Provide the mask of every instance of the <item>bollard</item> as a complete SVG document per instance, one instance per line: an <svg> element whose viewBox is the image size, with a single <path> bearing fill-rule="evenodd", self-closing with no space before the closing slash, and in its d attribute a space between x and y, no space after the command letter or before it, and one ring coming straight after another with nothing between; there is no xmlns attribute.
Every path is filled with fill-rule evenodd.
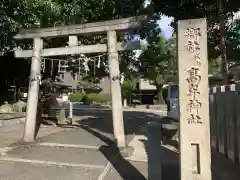
<svg viewBox="0 0 240 180"><path fill-rule="evenodd" d="M4 124L4 120L0 120L0 126L1 130L0 133L3 133Z"/></svg>
<svg viewBox="0 0 240 180"><path fill-rule="evenodd" d="M73 105L71 101L69 104L69 118L71 118L72 120L73 116Z"/></svg>
<svg viewBox="0 0 240 180"><path fill-rule="evenodd" d="M153 122L149 122L147 126L148 126L147 141L148 162L148 180L161 180L162 175L161 174L161 125L157 123Z"/></svg>
<svg viewBox="0 0 240 180"><path fill-rule="evenodd" d="M69 124L72 124L73 114L73 106L72 102L69 102L69 121L70 119Z"/></svg>
<svg viewBox="0 0 240 180"><path fill-rule="evenodd" d="M126 107L127 107L127 99L124 99L124 101L123 106Z"/></svg>

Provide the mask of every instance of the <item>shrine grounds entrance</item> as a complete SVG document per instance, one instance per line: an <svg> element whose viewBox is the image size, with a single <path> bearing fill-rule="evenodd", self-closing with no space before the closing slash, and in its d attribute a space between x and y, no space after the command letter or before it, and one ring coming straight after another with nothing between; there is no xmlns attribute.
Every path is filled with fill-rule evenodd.
<svg viewBox="0 0 240 180"><path fill-rule="evenodd" d="M119 50L127 50L128 45L119 43L117 41L117 31L122 31L128 29L140 28L142 17L132 17L123 19L101 22L84 24L80 25L65 26L53 28L26 30L19 31L21 32L15 36L15 39L33 39L33 50L17 50L15 53L16 57L32 57L31 73L30 78L25 127L24 136L24 141L29 142L34 141L35 128L36 126L37 102L39 90L39 83L41 79L40 69L41 57L50 56L68 55L89 53L106 52L108 53L110 77L112 100L112 111L114 134L115 140L119 148L126 148L122 110L122 102L120 82L120 77L118 53ZM89 34L107 34L107 44L100 44L84 46L78 46L78 35L86 35ZM50 37L60 37L63 36L69 36L69 47L57 48L44 49L43 44L43 39ZM132 51L135 47L131 48Z"/></svg>
<svg viewBox="0 0 240 180"><path fill-rule="evenodd" d="M107 52L108 54L110 76L112 100L112 112L114 137L117 144L118 148L126 148L122 109L122 103L119 66L118 53L122 46L117 43L117 31L121 31L127 29L140 28L142 16L102 22L54 28L27 30L22 30L14 39L33 39L33 50L21 51L15 51L16 57L32 57L31 73L29 87L29 92L24 136L24 140L28 142L34 141L34 135L36 123L37 103L39 89L40 73L40 63L41 57L48 56L54 56L70 54L76 54L100 52ZM178 52L179 78L180 132L180 138L181 180L188 180L192 179L203 180L211 180L210 126L209 119L208 81L207 32L207 26L206 19L191 19L187 20L182 20L178 22ZM94 33L107 34L107 44L101 44L85 46L78 46L77 41L77 36L84 34L92 34ZM71 47L44 49L43 44L43 39L50 37L59 37L61 36L70 36Z"/></svg>

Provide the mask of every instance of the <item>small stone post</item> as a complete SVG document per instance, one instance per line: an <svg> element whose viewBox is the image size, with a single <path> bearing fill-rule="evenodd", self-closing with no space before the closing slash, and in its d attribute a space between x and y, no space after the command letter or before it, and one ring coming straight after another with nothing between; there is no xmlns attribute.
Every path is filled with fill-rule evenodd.
<svg viewBox="0 0 240 180"><path fill-rule="evenodd" d="M69 124L72 125L73 117L73 104L70 100L69 102Z"/></svg>
<svg viewBox="0 0 240 180"><path fill-rule="evenodd" d="M72 120L73 116L73 106L72 102L69 102L69 118L71 118Z"/></svg>
<svg viewBox="0 0 240 180"><path fill-rule="evenodd" d="M43 43L41 38L34 38L33 50L33 54L31 66L31 70L29 82L28 97L27 103L26 118L25 125L23 141L30 142L34 141L35 136L36 120L37 108L38 104L39 88L39 83L41 79L40 68L41 70L41 63L40 50L42 49Z"/></svg>
<svg viewBox="0 0 240 180"><path fill-rule="evenodd" d="M207 39L207 26L206 19L196 19L182 20L178 22L178 54L179 76L180 110L180 145L181 175L181 180L211 180L211 160L210 137L209 107L208 73Z"/></svg>
<svg viewBox="0 0 240 180"><path fill-rule="evenodd" d="M61 102L60 107L57 117L57 124L60 125L64 124L64 123L66 119L65 108L63 102L62 104Z"/></svg>
<svg viewBox="0 0 240 180"><path fill-rule="evenodd" d="M124 107L127 107L127 99L124 99L123 103L124 101Z"/></svg>
<svg viewBox="0 0 240 180"><path fill-rule="evenodd" d="M74 47L78 46L78 37L76 36L69 36L69 42L68 40L69 47Z"/></svg>
<svg viewBox="0 0 240 180"><path fill-rule="evenodd" d="M111 90L112 104L112 111L113 123L114 135L115 141L116 141L119 148L126 147L125 139L124 126L122 108L121 85L120 87L120 74L118 57L117 46L117 38L116 31L109 31L107 32L108 44L109 61L110 81Z"/></svg>

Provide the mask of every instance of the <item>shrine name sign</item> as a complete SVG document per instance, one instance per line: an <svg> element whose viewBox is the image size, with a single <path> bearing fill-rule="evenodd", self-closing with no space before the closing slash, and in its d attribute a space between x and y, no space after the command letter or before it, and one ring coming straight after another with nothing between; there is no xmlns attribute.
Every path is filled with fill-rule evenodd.
<svg viewBox="0 0 240 180"><path fill-rule="evenodd" d="M210 142L209 104L208 83L208 67L207 44L207 26L206 19L190 19L188 20L182 20L178 22L178 58L179 72L180 114L180 139L181 161L181 180L211 180L211 165Z"/></svg>

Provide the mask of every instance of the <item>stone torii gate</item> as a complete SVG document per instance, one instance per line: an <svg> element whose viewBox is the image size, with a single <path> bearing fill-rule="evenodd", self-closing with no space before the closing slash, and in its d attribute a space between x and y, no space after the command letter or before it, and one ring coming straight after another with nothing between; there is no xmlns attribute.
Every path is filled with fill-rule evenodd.
<svg viewBox="0 0 240 180"><path fill-rule="evenodd" d="M128 29L139 28L144 17L131 17L117 20L113 20L102 22L90 23L78 25L56 27L52 28L34 29L28 29L20 31L21 32L14 37L16 39L33 39L33 50L15 50L15 57L32 57L31 70L27 107L24 137L24 141L29 142L34 141L35 135L36 117L38 100L41 57L48 56L54 56L76 54L87 53L108 52L109 64L110 77L112 101L112 111L114 134L115 140L119 148L126 148L124 129L122 106L122 102L120 82L120 76L118 55L118 51L127 50L132 50L136 49L136 45L132 44L117 43L117 31L122 31ZM94 45L78 46L78 42L77 35L85 35L88 34L107 34L107 44L98 44ZM53 48L43 49L43 38L54 37L59 37L61 36L69 36L69 47Z"/></svg>

